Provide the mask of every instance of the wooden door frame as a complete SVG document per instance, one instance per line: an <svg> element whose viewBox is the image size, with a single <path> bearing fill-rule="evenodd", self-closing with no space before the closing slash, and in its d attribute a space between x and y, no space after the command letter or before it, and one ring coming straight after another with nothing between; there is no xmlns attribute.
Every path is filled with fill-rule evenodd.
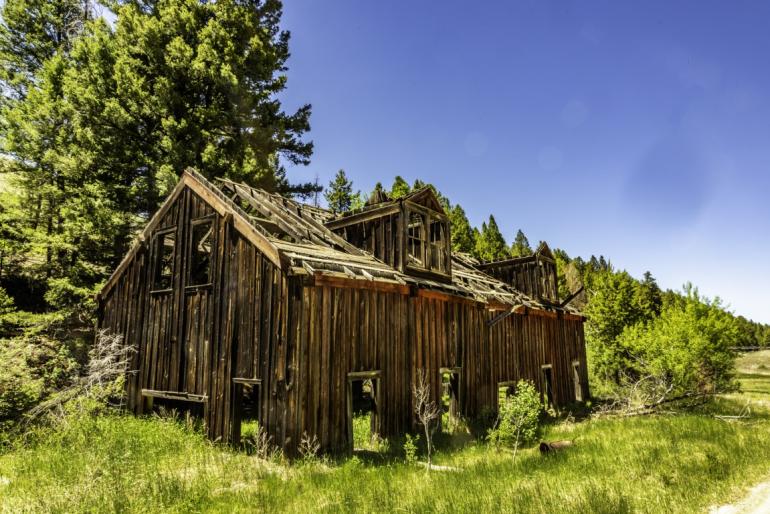
<svg viewBox="0 0 770 514"><path fill-rule="evenodd" d="M462 393L462 369L461 365L456 367L443 367L439 369L440 381L443 390L443 378L444 374L450 374L450 388L451 386L452 375L456 376L457 382L457 386L454 399L455 400L454 411L454 415L452 412L452 406L453 408L451 397L450 399L449 416L458 420L460 419L463 405L462 400L463 400Z"/></svg>
<svg viewBox="0 0 770 514"><path fill-rule="evenodd" d="M571 366L573 374L573 384L575 389L574 393L574 397L575 401L580 402L584 402L583 385L583 381L581 375L581 363L579 359L576 359L571 361Z"/></svg>
<svg viewBox="0 0 770 514"><path fill-rule="evenodd" d="M373 414L374 418L372 421L377 434L379 435L381 423L382 395L381 370L375 370L373 371L368 371L348 372L347 377L346 410L347 430L347 438L348 452L352 454L354 447L353 420L352 383L356 381L372 380L374 391L374 397L375 409Z"/></svg>
<svg viewBox="0 0 770 514"><path fill-rule="evenodd" d="M256 379L233 377L232 380L233 401L231 401L232 430L231 439L232 444L236 445L240 444L242 416L243 415L242 390L244 385L258 386L259 398L258 422L262 428L263 395L262 386L262 379Z"/></svg>
<svg viewBox="0 0 770 514"><path fill-rule="evenodd" d="M553 389L553 383L554 379L553 372L553 364L545 364L540 366L541 374L541 378L543 382L543 386L541 394L544 406L555 408L555 401ZM550 370L550 381L546 380L546 370Z"/></svg>

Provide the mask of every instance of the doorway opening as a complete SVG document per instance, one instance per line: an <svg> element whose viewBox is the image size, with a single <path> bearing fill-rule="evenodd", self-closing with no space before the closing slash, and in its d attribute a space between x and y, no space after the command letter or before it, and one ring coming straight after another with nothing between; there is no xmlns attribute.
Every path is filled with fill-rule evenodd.
<svg viewBox="0 0 770 514"><path fill-rule="evenodd" d="M261 380L257 379L252 379L234 378L234 397L235 417L233 425L233 443L237 445L246 446L252 446L256 444L260 436L261 388Z"/></svg>
<svg viewBox="0 0 770 514"><path fill-rule="evenodd" d="M516 393L516 381L504 381L498 383L497 391L498 391L497 397L498 405L499 407L500 402L512 396Z"/></svg>
<svg viewBox="0 0 770 514"><path fill-rule="evenodd" d="M574 385L575 399L578 403L583 401L583 395L582 384L580 378L580 364L577 360L572 362L573 376Z"/></svg>
<svg viewBox="0 0 770 514"><path fill-rule="evenodd" d="M542 385L543 389L542 392L544 408L547 410L554 407L553 388L553 384L552 365L548 364L548 365L541 366L542 380Z"/></svg>
<svg viewBox="0 0 770 514"><path fill-rule="evenodd" d="M188 425L197 425L202 423L206 401L206 396L170 391L162 391L142 389L142 413L149 414L151 413L161 417L181 418L185 420Z"/></svg>
<svg viewBox="0 0 770 514"><path fill-rule="evenodd" d="M347 431L348 449L351 453L356 450L370 450L374 451L378 449L380 440L379 427L379 419L381 399L380 371L368 371L366 372L353 372L348 374L347 415Z"/></svg>
<svg viewBox="0 0 770 514"><path fill-rule="evenodd" d="M440 429L442 432L451 433L455 431L458 427L460 419L460 374L461 368L457 367L453 368L440 368L441 386L441 408Z"/></svg>

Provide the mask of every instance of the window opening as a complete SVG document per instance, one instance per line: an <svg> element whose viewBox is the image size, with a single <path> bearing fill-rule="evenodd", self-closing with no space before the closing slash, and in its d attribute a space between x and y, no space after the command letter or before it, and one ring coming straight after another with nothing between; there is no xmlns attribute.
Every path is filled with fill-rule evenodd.
<svg viewBox="0 0 770 514"><path fill-rule="evenodd" d="M420 213L412 212L409 217L408 232L408 251L409 263L424 267L425 263L424 258L424 215Z"/></svg>
<svg viewBox="0 0 770 514"><path fill-rule="evenodd" d="M441 419L441 430L450 433L454 432L458 426L459 422L459 370L453 369L441 368L441 408L442 412Z"/></svg>
<svg viewBox="0 0 770 514"><path fill-rule="evenodd" d="M445 224L439 220L435 220L430 222L430 252L431 260L430 264L431 268L444 272L447 268L446 263L445 243L446 239L446 231Z"/></svg>
<svg viewBox="0 0 770 514"><path fill-rule="evenodd" d="M213 235L213 220L209 219L199 222L193 222L192 226L191 245L190 268L190 275L189 286L203 285L211 283L211 262Z"/></svg>
<svg viewBox="0 0 770 514"><path fill-rule="evenodd" d="M171 289L173 276L175 255L175 230L170 230L156 235L156 266L154 284L154 290L164 290Z"/></svg>

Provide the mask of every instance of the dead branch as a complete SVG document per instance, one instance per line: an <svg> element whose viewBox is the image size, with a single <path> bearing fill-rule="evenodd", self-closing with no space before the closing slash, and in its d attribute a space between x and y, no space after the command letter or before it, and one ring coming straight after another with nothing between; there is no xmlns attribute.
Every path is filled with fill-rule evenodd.
<svg viewBox="0 0 770 514"><path fill-rule="evenodd" d="M124 344L122 334L111 334L106 330L101 330L97 335L94 346L90 353L90 358L86 374L76 379L72 385L56 394L52 397L34 407L27 412L27 424L45 414L57 411L61 412L65 404L79 396L94 396L96 391L113 382L120 377L130 374L129 367L136 350L134 346ZM120 397L120 406L122 407L123 396Z"/></svg>
<svg viewBox="0 0 770 514"><path fill-rule="evenodd" d="M441 416L441 410L437 404L430 399L430 385L424 369L419 369L417 372L416 381L413 387L414 405L415 413L420 423L424 427L424 431L426 439L428 464L428 469L431 469L432 437L438 424L434 422Z"/></svg>

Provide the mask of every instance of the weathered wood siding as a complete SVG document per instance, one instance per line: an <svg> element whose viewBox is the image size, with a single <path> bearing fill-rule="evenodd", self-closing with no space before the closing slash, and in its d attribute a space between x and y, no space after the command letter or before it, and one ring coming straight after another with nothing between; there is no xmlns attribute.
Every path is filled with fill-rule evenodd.
<svg viewBox="0 0 770 514"><path fill-rule="evenodd" d="M476 397L478 403L468 409L472 412L484 405L497 406L497 384L525 379L533 382L542 394L544 389L542 366L552 365L552 389L553 399L556 405L566 405L575 401L576 395L572 363L578 360L581 377L582 398L587 398L588 388L585 351L582 321L544 313L531 313L524 315L514 314L489 328L489 348L491 355L487 358L491 365L489 387L481 387Z"/></svg>
<svg viewBox="0 0 770 514"><path fill-rule="evenodd" d="M393 212L376 218L366 220L332 230L355 246L367 251L380 260L399 270L404 271L404 238L401 212Z"/></svg>
<svg viewBox="0 0 770 514"><path fill-rule="evenodd" d="M291 341L287 336L289 308L289 280L252 245L234 231L226 218L218 215L194 192L186 189L160 218L155 233L175 227L175 258L172 288L162 291L152 291L155 269L157 246L149 239L134 257L115 285L101 300L100 327L123 335L126 342L137 348L132 364L127 386L128 407L139 414L143 411L142 389L205 396L204 415L208 432L212 439L230 441L234 434L234 378L262 379L260 420L278 444L283 444L286 436L287 373ZM190 221L212 215L215 236L212 245L211 284L188 287Z"/></svg>
<svg viewBox="0 0 770 514"><path fill-rule="evenodd" d="M460 368L459 412L470 418L497 405L498 383L527 378L543 388L541 366L551 364L554 402L559 406L575 400L574 360L580 363L582 398L588 397L582 322L574 316L536 311L511 315L492 325L487 324L501 311L492 311L483 303L404 285L322 277L289 277L232 227L231 217L219 215L191 190L185 188L162 214L154 232L175 231L175 252L171 288L153 292L158 247L150 237L133 256L114 285L100 300L100 326L123 335L127 343L137 347L127 385L128 407L139 414L143 411L142 389L205 398L203 410L209 436L214 440L231 441L238 436L238 381L260 381L260 423L276 443L292 455L304 433L317 436L324 451L345 451L350 435L347 421L348 373L380 371L380 390L376 430L383 436L397 435L414 428L411 391L418 369L427 371L435 401L441 398L440 368ZM214 223L209 284L189 286L191 222L208 216Z"/></svg>
<svg viewBox="0 0 770 514"><path fill-rule="evenodd" d="M492 263L482 266L483 271L533 298L545 298L554 302L558 302L558 279L555 261L541 257L536 257L531 259L518 262L503 262L499 264Z"/></svg>
<svg viewBox="0 0 770 514"><path fill-rule="evenodd" d="M425 370L430 380L433 398L437 401L441 398L440 368L461 368L459 410L464 416L475 417L485 408L495 410L497 406L498 383L522 378L531 379L542 392L541 365L552 365L554 403L558 405L570 404L575 398L572 362L579 359L585 398L588 394L581 321L534 314L513 315L489 328L486 323L497 313L487 310L483 304L451 296L421 292L411 295L349 287L307 286L302 289L302 298L296 325L300 347L297 353L297 434L316 435L324 451L344 451L348 445L347 418L348 372L379 371L382 391L376 428L381 436L397 435L416 427L413 419L411 389L419 369Z"/></svg>
<svg viewBox="0 0 770 514"><path fill-rule="evenodd" d="M323 449L343 451L347 446L348 436L347 417L348 373L360 371L381 371L382 403L378 407L378 432L384 435L395 435L408 429L409 418L409 397L405 393L409 386L408 296L365 289L322 286L307 286L301 290L301 306L298 310L297 323L300 344L297 373L298 397L297 425L302 432L317 436Z"/></svg>

